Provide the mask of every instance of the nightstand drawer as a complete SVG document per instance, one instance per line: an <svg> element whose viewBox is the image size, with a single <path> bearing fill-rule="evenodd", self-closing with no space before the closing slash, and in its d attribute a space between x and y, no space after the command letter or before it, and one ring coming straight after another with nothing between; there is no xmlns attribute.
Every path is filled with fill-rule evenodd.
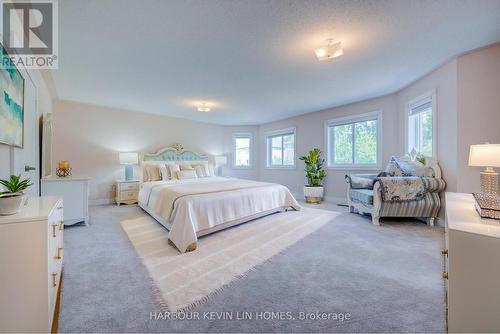
<svg viewBox="0 0 500 334"><path fill-rule="evenodd" d="M136 191L121 191L119 194L119 199L124 200L136 200L138 197L138 192Z"/></svg>
<svg viewBox="0 0 500 334"><path fill-rule="evenodd" d="M138 191L139 189L139 184L137 183L123 183L119 185L119 191L123 192L124 191Z"/></svg>

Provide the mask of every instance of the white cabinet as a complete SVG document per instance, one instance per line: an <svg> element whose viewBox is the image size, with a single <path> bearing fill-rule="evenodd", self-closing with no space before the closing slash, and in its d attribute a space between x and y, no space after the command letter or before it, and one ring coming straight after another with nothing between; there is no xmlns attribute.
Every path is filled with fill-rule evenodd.
<svg viewBox="0 0 500 334"><path fill-rule="evenodd" d="M88 208L89 178L81 177L65 177L49 176L41 179L41 190L42 196L63 196L65 206L64 215L64 225L71 225L80 222L87 224L89 219Z"/></svg>
<svg viewBox="0 0 500 334"><path fill-rule="evenodd" d="M474 201L471 194L447 193L446 195L446 243L447 249L445 249L446 271L443 276L447 277L448 327L448 332L500 332L500 220L481 219L474 207Z"/></svg>
<svg viewBox="0 0 500 334"><path fill-rule="evenodd" d="M57 297L59 290L63 259L63 200L59 197L31 197L19 213L11 216L0 216L0 332L50 332L52 328Z"/></svg>

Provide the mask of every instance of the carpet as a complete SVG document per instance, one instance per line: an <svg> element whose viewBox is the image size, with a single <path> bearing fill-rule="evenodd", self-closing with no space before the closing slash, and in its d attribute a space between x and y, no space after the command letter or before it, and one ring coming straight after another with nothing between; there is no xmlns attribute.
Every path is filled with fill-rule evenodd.
<svg viewBox="0 0 500 334"><path fill-rule="evenodd" d="M64 228L64 274L62 278L59 331L65 333L124 333L220 333L319 332L323 333L424 332L446 332L443 278L443 258L439 250L444 246L443 228L431 227L412 219L383 219L380 226L373 226L369 216L345 213L346 209L333 206L319 205L344 212L322 227L294 244L247 274L245 278L233 281L230 288L225 289L194 309L200 316L199 320L162 320L151 316L160 311L160 305L154 295L148 272L120 224L122 221L148 216L137 205L122 206L110 205L89 207L90 221L89 226L78 224ZM345 321L306 319L285 320L277 319L240 320L220 319L204 319L205 314L238 312L292 312L294 316L301 312L322 312L351 313L351 320Z"/></svg>
<svg viewBox="0 0 500 334"><path fill-rule="evenodd" d="M247 273L308 235L314 232L340 214L338 213L307 208L301 211L291 211L274 214L203 237L198 240L198 247L195 251L182 254L168 243L168 231L150 217L146 216L122 221L121 225L143 262L155 286L154 292L157 297L161 297L160 301L165 311L189 310L205 301L212 296L219 293L235 280L245 277Z"/></svg>

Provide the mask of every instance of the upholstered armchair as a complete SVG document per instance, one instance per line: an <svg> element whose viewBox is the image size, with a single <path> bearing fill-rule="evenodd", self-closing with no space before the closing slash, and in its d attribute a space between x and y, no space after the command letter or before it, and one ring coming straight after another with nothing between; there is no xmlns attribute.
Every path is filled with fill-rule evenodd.
<svg viewBox="0 0 500 334"><path fill-rule="evenodd" d="M392 158L385 173L379 174L356 174L346 175L347 189L347 200L350 212L357 211L361 214L371 214L373 224L378 226L380 217L405 217L426 218L428 225L434 226L434 220L438 215L441 205L440 194L445 188L445 183L441 176L441 171L436 161L425 164L425 170L422 176L416 171L400 162L403 170L393 173L391 163L396 162L397 158Z"/></svg>

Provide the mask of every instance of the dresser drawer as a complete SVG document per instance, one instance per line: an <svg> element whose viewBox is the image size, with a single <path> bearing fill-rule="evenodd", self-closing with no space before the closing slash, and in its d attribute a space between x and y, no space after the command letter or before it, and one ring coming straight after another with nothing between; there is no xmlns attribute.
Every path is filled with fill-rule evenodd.
<svg viewBox="0 0 500 334"><path fill-rule="evenodd" d="M119 199L124 200L137 200L138 196L138 192L136 191L121 191L119 194Z"/></svg>
<svg viewBox="0 0 500 334"><path fill-rule="evenodd" d="M137 183L121 183L119 186L119 191L138 191L139 189L139 184Z"/></svg>
<svg viewBox="0 0 500 334"><path fill-rule="evenodd" d="M62 243L62 237L64 226L64 219L63 206L61 201L50 215L48 219L49 245L57 243L60 240Z"/></svg>

